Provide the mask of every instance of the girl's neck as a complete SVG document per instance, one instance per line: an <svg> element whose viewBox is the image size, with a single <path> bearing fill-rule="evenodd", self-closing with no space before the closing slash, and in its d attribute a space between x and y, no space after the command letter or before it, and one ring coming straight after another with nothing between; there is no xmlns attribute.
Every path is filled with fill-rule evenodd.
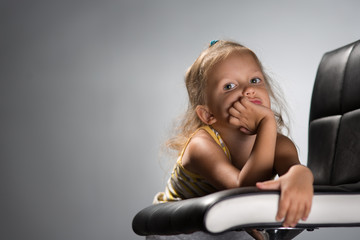
<svg viewBox="0 0 360 240"><path fill-rule="evenodd" d="M226 127L222 127L215 124L212 127L218 132L228 148L230 152L232 159L234 165L240 169L241 169L250 155L257 135L249 135L242 133L239 129Z"/></svg>
<svg viewBox="0 0 360 240"><path fill-rule="evenodd" d="M210 126L213 128L220 134L224 141L228 142L229 143L234 142L237 144L241 144L242 142L246 142L250 141L252 142L255 140L256 136L257 135L249 135L242 132L238 129L234 128L225 127L214 124L214 125Z"/></svg>

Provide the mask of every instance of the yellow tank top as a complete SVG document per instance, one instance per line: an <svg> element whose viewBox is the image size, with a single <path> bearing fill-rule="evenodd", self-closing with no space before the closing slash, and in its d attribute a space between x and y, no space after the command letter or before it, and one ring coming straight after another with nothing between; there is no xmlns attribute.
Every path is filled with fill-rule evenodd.
<svg viewBox="0 0 360 240"><path fill-rule="evenodd" d="M157 194L154 199L154 203L182 200L185 199L203 196L214 192L218 191L215 187L210 184L206 179L199 175L193 173L189 171L182 166L182 158L186 148L193 135L197 133L201 129L207 131L220 147L221 147L228 158L231 162L231 157L229 151L218 132L214 129L209 126L203 126L195 131L190 137L187 141L179 157L166 186L165 192Z"/></svg>

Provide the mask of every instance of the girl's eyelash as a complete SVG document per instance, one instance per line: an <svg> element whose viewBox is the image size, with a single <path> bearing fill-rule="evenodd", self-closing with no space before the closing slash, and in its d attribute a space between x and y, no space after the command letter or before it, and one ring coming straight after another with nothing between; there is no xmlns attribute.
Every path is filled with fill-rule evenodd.
<svg viewBox="0 0 360 240"><path fill-rule="evenodd" d="M250 83L257 84L261 82L262 81L261 78L255 77L256 78L252 78L250 81Z"/></svg>
<svg viewBox="0 0 360 240"><path fill-rule="evenodd" d="M223 88L226 91L232 90L232 89L236 88L237 84L233 83L229 82L231 83L226 83ZM258 77L253 77L255 78L251 78L249 82L251 83L249 84L258 84L262 83L263 80L262 79Z"/></svg>

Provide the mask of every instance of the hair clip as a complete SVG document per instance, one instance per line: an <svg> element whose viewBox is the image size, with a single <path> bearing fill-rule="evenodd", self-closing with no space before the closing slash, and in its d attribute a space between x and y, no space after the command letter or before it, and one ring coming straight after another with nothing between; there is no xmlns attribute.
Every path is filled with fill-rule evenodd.
<svg viewBox="0 0 360 240"><path fill-rule="evenodd" d="M220 40L212 40L210 43L210 48L212 46Z"/></svg>

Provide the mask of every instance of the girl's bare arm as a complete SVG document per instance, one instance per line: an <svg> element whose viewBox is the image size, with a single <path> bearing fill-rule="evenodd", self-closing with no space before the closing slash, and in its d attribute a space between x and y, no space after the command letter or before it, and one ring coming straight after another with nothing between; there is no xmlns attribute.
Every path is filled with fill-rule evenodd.
<svg viewBox="0 0 360 240"><path fill-rule="evenodd" d="M255 132L257 136L249 157L241 170L237 168L227 159L222 150L206 132L202 131L192 138L184 154L183 160L183 164L185 168L206 178L212 184L219 189L225 189L246 186L255 186L256 182L263 181L272 178L277 133L276 130L276 124L273 113L270 109L262 106L257 106L247 100L243 100L240 106L235 106L236 110L241 112L241 116L247 116L246 119L238 119L241 117L231 120L234 124L238 124L237 126L246 128L249 131Z"/></svg>
<svg viewBox="0 0 360 240"><path fill-rule="evenodd" d="M313 191L313 176L310 170L306 167L300 164L295 146L291 140L284 136L279 134L277 138L274 167L280 177L278 179L257 184L257 187L261 189L274 190L281 190L281 195L276 219L283 222L284 227L294 227L300 219L306 220L310 212L312 203Z"/></svg>
<svg viewBox="0 0 360 240"><path fill-rule="evenodd" d="M276 145L277 129L276 123L273 112L269 108L251 103L247 98L242 98L240 101L235 103L233 107L229 111L231 116L230 119L230 123L240 127L240 131L252 133L256 134L256 139L250 155L244 166L239 173L238 178L239 186L254 186L259 181L263 181L272 177L272 171L274 163L275 147Z"/></svg>

